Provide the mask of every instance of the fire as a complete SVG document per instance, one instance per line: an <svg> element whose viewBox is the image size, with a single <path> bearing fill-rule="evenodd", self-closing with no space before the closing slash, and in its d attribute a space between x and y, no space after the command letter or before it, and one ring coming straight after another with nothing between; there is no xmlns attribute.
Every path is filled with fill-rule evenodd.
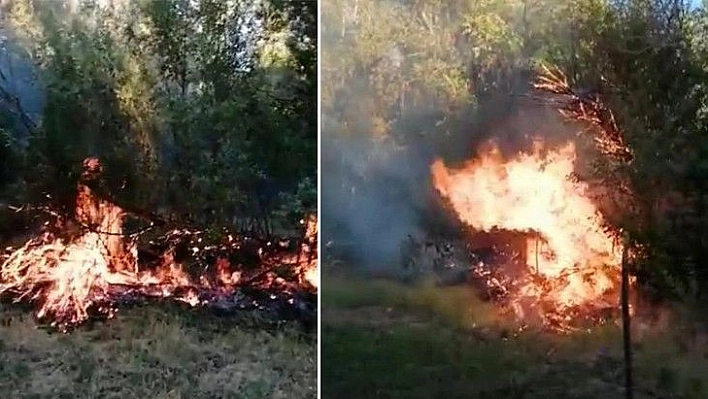
<svg viewBox="0 0 708 399"><path fill-rule="evenodd" d="M300 270L301 276L301 281L305 282L314 288L318 288L319 284L319 273L316 253L317 249L317 236L318 234L317 219L315 215L310 215L300 223L305 225L305 234L300 254L306 254L308 259L304 266Z"/></svg>
<svg viewBox="0 0 708 399"><path fill-rule="evenodd" d="M311 285L316 288L319 286L319 274L318 269L316 265L314 265L314 266L307 269L304 273L304 279Z"/></svg>
<svg viewBox="0 0 708 399"><path fill-rule="evenodd" d="M238 262L232 263L227 255L241 249L244 241L231 236L219 247L201 245L202 237L197 238L188 243L193 258L210 251L225 254L217 256L198 277L186 270L185 261L176 261L175 245L168 247L151 267L139 261L137 242L123 234L123 221L127 213L116 205L98 198L85 183L95 178L101 170L98 160L90 159L84 162L84 179L77 188L76 210L73 221L81 226L81 233L65 237L46 231L9 255L0 266L0 294L13 296L16 301L27 301L38 304L37 317L50 321L53 326L63 329L85 322L95 311L111 318L115 313L118 303L137 297L168 297L195 306L222 301L238 294L240 289L248 286L288 294L304 291L317 292L317 259L313 247L316 243L316 231L296 254L265 254L263 248L258 249L259 268L247 275ZM168 242L188 240L199 233L186 230L173 230L163 237ZM275 267L290 267L298 277L296 282L276 277Z"/></svg>
<svg viewBox="0 0 708 399"><path fill-rule="evenodd" d="M575 147L572 142L551 151L544 151L543 142L537 141L532 151L520 154L510 159L505 159L497 147L493 145L459 168L449 168L439 159L432 166L432 178L434 186L449 203L461 221L477 230L488 231L496 229L534 233L528 236L524 257L529 273L532 277L522 283L516 295L545 302L550 301L557 312L584 306L615 306L603 300L606 293L617 288L622 250L602 228L602 218L590 197L588 184L568 179L575 167L576 157Z"/></svg>

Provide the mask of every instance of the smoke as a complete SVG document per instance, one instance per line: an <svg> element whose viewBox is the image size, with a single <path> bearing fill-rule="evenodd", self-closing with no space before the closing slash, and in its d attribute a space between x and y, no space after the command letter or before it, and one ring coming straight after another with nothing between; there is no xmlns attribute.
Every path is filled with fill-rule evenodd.
<svg viewBox="0 0 708 399"><path fill-rule="evenodd" d="M6 29L0 28L0 112L7 112L15 119L11 131L16 135L12 138L24 145L30 133L27 126L22 122L21 118L30 119L25 123L37 125L44 106L45 96L44 90L37 78L37 71L35 67L27 57L23 57L15 47L12 39Z"/></svg>
<svg viewBox="0 0 708 399"><path fill-rule="evenodd" d="M454 220L431 185L430 166L435 159L443 159L450 167L474 157L479 146L493 139L503 153L510 156L530 148L534 139L541 137L551 148L570 140L578 128L565 124L556 111L528 97L534 75L531 60L522 54L488 54L488 61L468 52L478 38L472 34L458 42L450 43L446 37L460 37L453 12L428 19L424 11L421 18L434 26L424 38L443 47L397 36L394 25L401 17L418 15L413 7L400 2L357 2L353 7L331 0L323 4L322 29L322 68L323 116L321 157L321 204L323 245L343 250L358 265L370 268L399 267L401 243L410 235L420 240L439 235ZM437 85L461 71L467 80L470 101L461 101L454 88L441 95ZM432 79L423 83L415 71L428 67L426 55L436 57L436 68L448 68L442 82ZM528 11L529 23L549 20L542 7ZM510 21L507 34L513 36L525 31ZM554 25L560 35L567 30L567 24L555 19ZM468 10L473 15L493 12L480 5L479 12ZM374 38L362 34L368 31ZM422 23L414 19L412 24Z"/></svg>
<svg viewBox="0 0 708 399"><path fill-rule="evenodd" d="M500 149L509 156L529 149L533 140L540 137L552 148L571 139L574 130L563 123L554 111L534 105L516 103L492 109L485 108L486 117L475 115L463 117L452 117L441 125L445 129L426 135L415 130L425 126L435 126L435 118L418 116L409 121L398 123L399 128L411 129L401 133L408 137L404 145L393 136L380 139L368 134L343 135L323 128L322 141L322 167L321 203L323 240L345 249L357 264L367 268L399 268L401 243L410 235L419 241L441 232L435 226L453 223L451 215L442 207L440 199L432 188L429 167L436 158L441 158L451 165L469 160L481 145L491 140L499 144Z"/></svg>
<svg viewBox="0 0 708 399"><path fill-rule="evenodd" d="M323 243L329 243L356 266L371 270L401 270L401 245L410 235L418 242L462 233L461 227L432 186L430 168L435 159L441 158L449 165L464 162L475 156L478 148L491 140L497 143L501 151L510 157L531 148L533 140L541 137L550 150L574 138L577 127L566 125L556 110L528 101L516 101L505 95L505 101L488 99L476 110L448 116L413 112L393 125L390 135L380 138L365 131L346 134L337 129L335 120L323 116L321 206Z"/></svg>
<svg viewBox="0 0 708 399"><path fill-rule="evenodd" d="M348 248L347 255L352 256L360 265L370 268L383 268L393 266L398 260L400 243L410 234L420 235L418 218L423 201L415 187L415 181L426 182L427 166L390 142L378 142L363 135L343 137L322 135L322 177L321 194L322 232L325 243L330 241Z"/></svg>

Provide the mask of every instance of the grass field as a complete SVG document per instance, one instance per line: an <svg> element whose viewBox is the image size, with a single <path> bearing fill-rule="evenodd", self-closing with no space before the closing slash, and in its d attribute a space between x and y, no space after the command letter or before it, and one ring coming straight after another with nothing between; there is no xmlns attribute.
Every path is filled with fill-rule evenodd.
<svg viewBox="0 0 708 399"><path fill-rule="evenodd" d="M480 302L467 287L406 286L389 281L324 275L322 289L322 391L325 398L619 398L624 397L621 328L612 324L572 336L560 336L533 330L517 334L516 326L500 316L493 306ZM685 317L669 316L667 311L662 319L650 326L635 320L635 378L638 388L637 398L708 398L708 337L696 323L681 322Z"/></svg>
<svg viewBox="0 0 708 399"><path fill-rule="evenodd" d="M174 306L156 305L121 310L116 319L85 326L70 334L58 334L38 328L30 313L13 307L0 308L0 317L3 321L0 331L0 397L5 398L290 398L317 398L317 348L315 335L302 333L296 326L281 326L267 331L253 324L246 325L241 321L202 314Z"/></svg>

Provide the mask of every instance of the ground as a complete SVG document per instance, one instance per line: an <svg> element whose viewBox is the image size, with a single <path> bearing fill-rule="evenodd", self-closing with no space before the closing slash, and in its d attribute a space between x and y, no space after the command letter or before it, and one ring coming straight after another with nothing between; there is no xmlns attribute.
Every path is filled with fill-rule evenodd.
<svg viewBox="0 0 708 399"><path fill-rule="evenodd" d="M264 328L258 323L211 315L177 306L155 304L120 311L115 319L84 326L69 334L62 334L38 327L30 312L6 305L0 309L0 396L7 398L122 398L317 398L317 353L316 336L312 333L305 333L295 325Z"/></svg>
<svg viewBox="0 0 708 399"><path fill-rule="evenodd" d="M468 287L435 287L431 285L411 286L380 279L326 274L322 278L322 392L324 398L439 398L624 398L621 327L611 324L566 336L527 330L519 334L515 324L501 316L493 305L482 303ZM634 322L636 398L708 398L708 340L695 323L688 323L684 313L668 311L650 325L638 320Z"/></svg>

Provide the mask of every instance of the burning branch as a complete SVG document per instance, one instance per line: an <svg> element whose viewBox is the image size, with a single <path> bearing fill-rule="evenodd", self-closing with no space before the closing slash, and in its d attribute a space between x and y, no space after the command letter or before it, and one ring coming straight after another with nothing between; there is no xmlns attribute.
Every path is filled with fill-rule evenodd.
<svg viewBox="0 0 708 399"><path fill-rule="evenodd" d="M542 70L533 86L536 89L550 94L564 96L566 101L557 102L560 114L572 121L585 122L597 128L597 134L593 138L600 151L606 156L611 156L624 163L630 163L633 159L633 154L624 141L623 136L616 123L614 115L602 102L598 93L579 94L571 88L566 77L562 71L556 67L549 67L542 65Z"/></svg>
<svg viewBox="0 0 708 399"><path fill-rule="evenodd" d="M175 229L152 243L158 258L152 262L140 261L137 240L123 234L123 222L126 212L114 204L98 197L86 184L100 174L101 166L97 159L91 158L84 161L84 176L78 186L74 222L86 227L73 234L58 234L48 231L28 242L9 256L0 266L0 295L10 296L16 301L28 301L38 304L37 317L64 331L87 320L94 313L109 317L114 316L118 303L137 298L170 297L194 306L230 303L230 307L249 308L265 300L301 307L301 303L295 300L303 292L316 293L317 287L316 230L316 217L308 218L307 240L294 253L269 242L262 247L260 241L227 234L224 242L207 245L201 233ZM184 265L190 257L203 265L198 275L188 272ZM271 293L257 300L244 296L243 292L266 291ZM291 270L292 278L280 277L276 269L285 267ZM248 259L256 263L256 267L247 268Z"/></svg>

